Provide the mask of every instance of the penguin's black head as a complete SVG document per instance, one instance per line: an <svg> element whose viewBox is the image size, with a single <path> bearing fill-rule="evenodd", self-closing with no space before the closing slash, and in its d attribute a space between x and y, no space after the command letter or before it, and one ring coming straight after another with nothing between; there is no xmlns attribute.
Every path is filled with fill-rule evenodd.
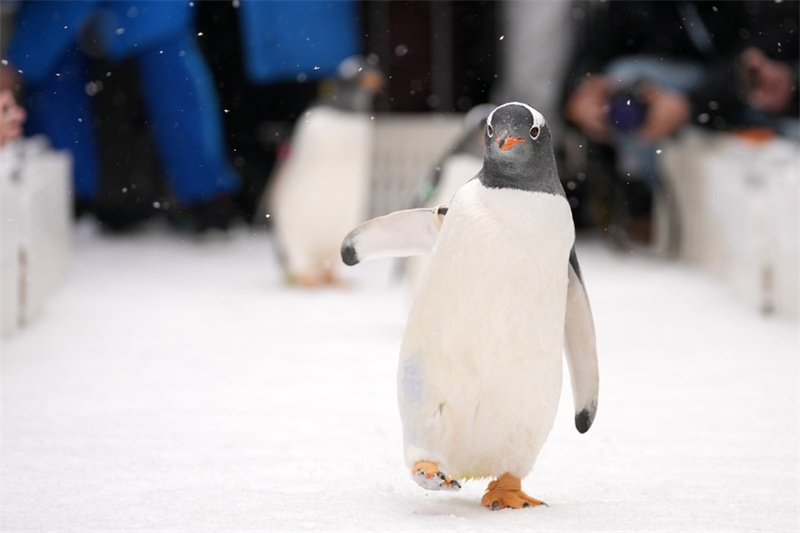
<svg viewBox="0 0 800 533"><path fill-rule="evenodd" d="M365 57L358 55L349 57L342 61L337 68L338 76L342 83L349 83L357 85L361 89L376 94L381 90L385 82L384 76L378 65L378 59L376 55L371 54Z"/></svg>
<svg viewBox="0 0 800 533"><path fill-rule="evenodd" d="M373 100L382 89L385 83L385 78L378 65L377 56L371 55L366 57L360 56L351 56L341 62L338 68L336 77L327 80L321 84L319 89L320 97L314 104L331 107L348 112L366 112L372 109Z"/></svg>
<svg viewBox="0 0 800 533"><path fill-rule="evenodd" d="M564 194L558 178L549 127L541 114L529 105L512 101L494 109L487 119L484 134L485 149L484 164L481 180L485 186L498 188L516 188L524 190L540 191Z"/></svg>

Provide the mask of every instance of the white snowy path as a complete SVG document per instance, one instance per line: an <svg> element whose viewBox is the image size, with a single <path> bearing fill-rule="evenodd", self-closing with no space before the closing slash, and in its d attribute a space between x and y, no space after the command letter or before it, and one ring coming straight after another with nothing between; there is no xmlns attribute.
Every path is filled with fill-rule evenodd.
<svg viewBox="0 0 800 533"><path fill-rule="evenodd" d="M3 531L488 531L797 531L800 526L798 410L798 325L781 319L764 319L734 299L722 285L687 267L611 253L597 243L579 242L578 247L595 314L601 359L601 400L595 426L584 436L576 432L567 382L555 428L524 488L550 504L548 508L490 512L478 504L486 482L468 482L459 494L425 493L410 480L401 459L401 434L395 402L395 364L406 311L399 287L388 282L389 262L358 266L346 273L354 282L348 289L304 292L281 287L268 235L240 231L228 242L187 242L159 231L115 239L78 231L70 277L35 324L2 344L2 444L0 525Z"/></svg>

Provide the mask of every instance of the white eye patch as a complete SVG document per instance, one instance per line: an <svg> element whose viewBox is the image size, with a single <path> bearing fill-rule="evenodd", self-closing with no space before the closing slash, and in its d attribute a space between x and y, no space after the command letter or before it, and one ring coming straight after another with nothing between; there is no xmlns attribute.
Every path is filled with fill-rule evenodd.
<svg viewBox="0 0 800 533"><path fill-rule="evenodd" d="M510 103L503 104L494 109L489 115L487 119L487 124L491 124L494 112L503 107L514 105L522 106L528 110L531 114L533 121L533 127L538 127L540 130L546 123L546 122L542 114L527 104L519 102L508 102Z"/></svg>

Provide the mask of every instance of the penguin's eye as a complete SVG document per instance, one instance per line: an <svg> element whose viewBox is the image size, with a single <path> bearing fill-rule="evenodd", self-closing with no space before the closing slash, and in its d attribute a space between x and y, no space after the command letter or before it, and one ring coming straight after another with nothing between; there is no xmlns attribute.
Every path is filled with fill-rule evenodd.
<svg viewBox="0 0 800 533"><path fill-rule="evenodd" d="M540 131L540 128L536 126L533 126L530 131L530 135L532 139L536 139L539 135Z"/></svg>
<svg viewBox="0 0 800 533"><path fill-rule="evenodd" d="M487 122L487 129L486 127L487 134L490 138L493 137L493 128L490 123L489 125Z"/></svg>

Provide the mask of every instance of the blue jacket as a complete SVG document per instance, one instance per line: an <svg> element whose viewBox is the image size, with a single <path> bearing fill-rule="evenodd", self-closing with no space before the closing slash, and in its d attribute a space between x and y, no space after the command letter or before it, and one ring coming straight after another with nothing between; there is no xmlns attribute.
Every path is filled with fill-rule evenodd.
<svg viewBox="0 0 800 533"><path fill-rule="evenodd" d="M253 0L242 0L239 8L245 69L250 80L257 83L270 83L280 81L295 81L300 74L309 79L317 79L334 75L338 64L344 59L361 51L361 34L358 7L358 3L352 0L317 1Z"/></svg>
<svg viewBox="0 0 800 533"><path fill-rule="evenodd" d="M108 1L97 0L45 1L29 1L21 3L7 57L15 67L21 70L25 83L35 86L54 74L61 58L70 47L78 46L90 35L97 40L92 47L102 51L106 57L112 60L123 59L149 47L157 45L158 41L184 31L194 23L193 10L188 1L134 1L130 0Z"/></svg>

